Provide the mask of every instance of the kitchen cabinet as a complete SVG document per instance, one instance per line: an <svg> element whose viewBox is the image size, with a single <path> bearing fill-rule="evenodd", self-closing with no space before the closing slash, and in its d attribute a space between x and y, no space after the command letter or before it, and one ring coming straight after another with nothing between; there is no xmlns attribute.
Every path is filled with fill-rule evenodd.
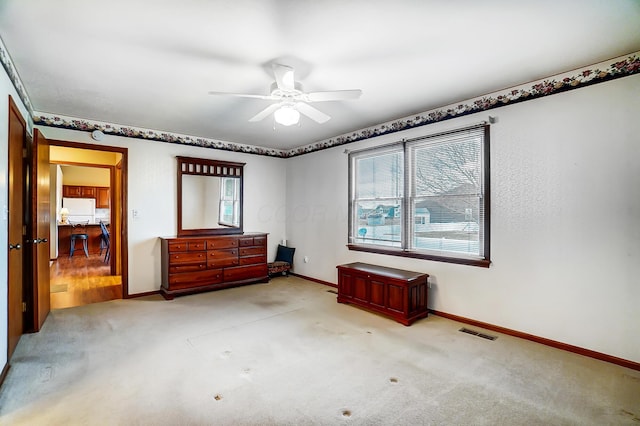
<svg viewBox="0 0 640 426"><path fill-rule="evenodd" d="M88 198L96 200L96 208L110 208L110 187L104 187L84 186L76 185L63 185L63 197L68 198Z"/></svg>
<svg viewBox="0 0 640 426"><path fill-rule="evenodd" d="M80 198L82 197L82 193L81 186L71 185L63 185L63 197L70 198Z"/></svg>
<svg viewBox="0 0 640 426"><path fill-rule="evenodd" d="M81 186L80 189L81 194L81 198L96 198L96 189L95 187L87 186Z"/></svg>
<svg viewBox="0 0 640 426"><path fill-rule="evenodd" d="M96 208L109 208L110 204L110 192L109 187L96 187Z"/></svg>

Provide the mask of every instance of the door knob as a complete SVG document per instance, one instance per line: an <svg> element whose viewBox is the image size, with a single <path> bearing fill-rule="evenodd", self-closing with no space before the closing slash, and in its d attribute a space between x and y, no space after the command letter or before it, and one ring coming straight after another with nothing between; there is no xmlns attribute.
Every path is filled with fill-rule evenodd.
<svg viewBox="0 0 640 426"><path fill-rule="evenodd" d="M12 250L14 249L19 250L21 249L21 245L19 244L13 245L15 244L9 244L9 249Z"/></svg>

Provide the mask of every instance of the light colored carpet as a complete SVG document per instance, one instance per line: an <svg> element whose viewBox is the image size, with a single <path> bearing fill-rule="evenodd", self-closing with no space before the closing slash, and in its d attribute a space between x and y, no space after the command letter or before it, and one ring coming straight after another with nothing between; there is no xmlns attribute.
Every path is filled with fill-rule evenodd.
<svg viewBox="0 0 640 426"><path fill-rule="evenodd" d="M0 424L25 425L487 425L638 425L640 421L640 372L499 334L495 342L459 332L462 324L431 315L409 327L348 305L337 304L330 288L294 277L279 277L267 283L178 298L168 302L158 296L129 300L120 300L51 312L41 332L23 336L12 360L12 367L0 392Z"/></svg>

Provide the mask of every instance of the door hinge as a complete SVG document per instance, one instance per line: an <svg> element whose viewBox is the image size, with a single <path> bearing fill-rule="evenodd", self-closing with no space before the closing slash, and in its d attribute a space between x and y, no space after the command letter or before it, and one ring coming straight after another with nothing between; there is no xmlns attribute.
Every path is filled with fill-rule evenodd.
<svg viewBox="0 0 640 426"><path fill-rule="evenodd" d="M26 302L22 302L22 312L25 313L27 312L27 306Z"/></svg>

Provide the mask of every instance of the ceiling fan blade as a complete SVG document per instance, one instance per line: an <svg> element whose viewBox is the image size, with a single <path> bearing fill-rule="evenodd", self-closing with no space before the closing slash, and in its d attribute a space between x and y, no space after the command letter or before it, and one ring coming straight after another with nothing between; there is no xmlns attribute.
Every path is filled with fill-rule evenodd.
<svg viewBox="0 0 640 426"><path fill-rule="evenodd" d="M294 109L298 110L300 112L313 120L321 124L327 122L331 117L317 109L303 102L299 102L294 105Z"/></svg>
<svg viewBox="0 0 640 426"><path fill-rule="evenodd" d="M263 120L265 118L277 110L280 106L280 104L275 103L277 104L272 104L267 107L248 120L250 122L255 122Z"/></svg>
<svg viewBox="0 0 640 426"><path fill-rule="evenodd" d="M233 93L223 92L209 91L208 94L213 95L220 96L241 97L248 98L252 98L268 100L276 100L281 99L268 95L245 94Z"/></svg>
<svg viewBox="0 0 640 426"><path fill-rule="evenodd" d="M358 89L348 90L327 91L315 92L307 93L305 97L310 102L332 101L341 100L345 100L358 99L362 94L362 90Z"/></svg>
<svg viewBox="0 0 640 426"><path fill-rule="evenodd" d="M294 69L288 66L279 64L274 64L272 65L277 86L280 90L287 91L291 91L295 90Z"/></svg>

